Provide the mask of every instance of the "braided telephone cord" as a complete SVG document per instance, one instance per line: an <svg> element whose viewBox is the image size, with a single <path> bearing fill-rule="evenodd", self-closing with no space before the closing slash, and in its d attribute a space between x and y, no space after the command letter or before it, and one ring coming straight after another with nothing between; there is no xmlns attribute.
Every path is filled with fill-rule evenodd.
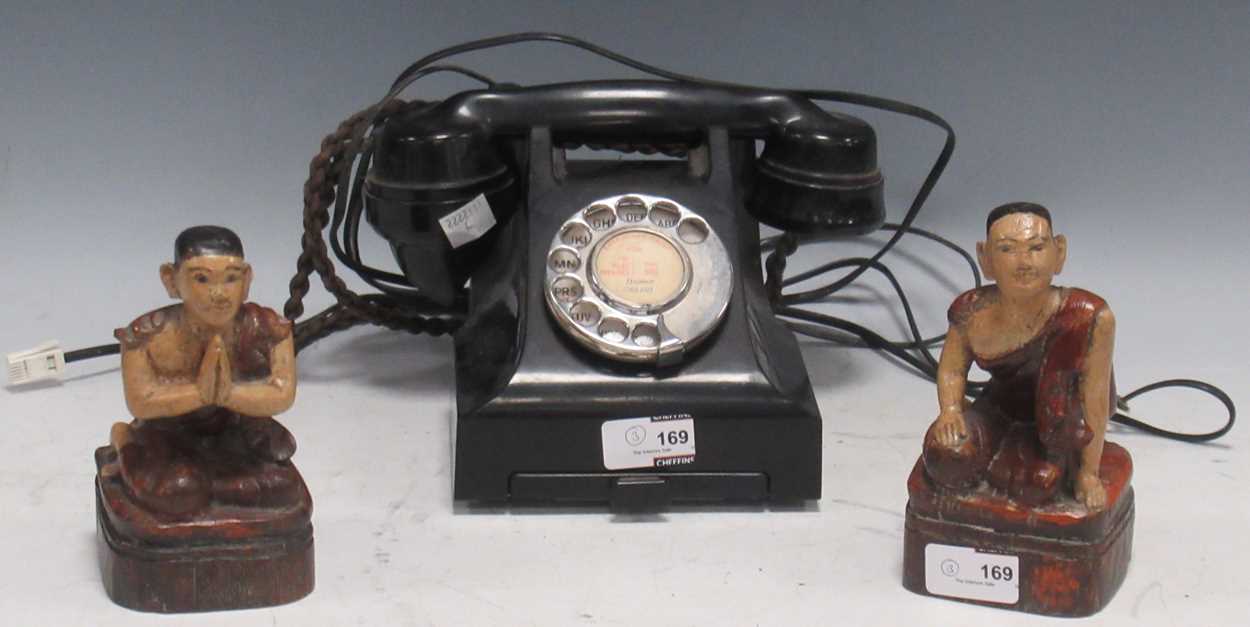
<svg viewBox="0 0 1250 627"><path fill-rule="evenodd" d="M314 271L321 277L322 284L337 299L338 303L295 325L295 342L297 351L330 334L363 323L373 323L393 330L440 335L453 331L458 323L448 319L420 316L407 311L391 297L383 294L360 295L352 291L337 274L322 234L330 221L329 207L334 203L337 193L347 193L336 189L336 184L346 168L350 168L360 148L352 141L352 136L361 135L367 126L381 122L401 109L406 104L396 99L387 102L380 110L376 105L360 111L340 123L336 130L323 139L319 153L310 161L309 176L303 188L303 234L301 242L302 251L296 263L296 272L289 283L290 296L284 307L284 315L293 322L304 313L303 300L310 288L309 278Z"/></svg>

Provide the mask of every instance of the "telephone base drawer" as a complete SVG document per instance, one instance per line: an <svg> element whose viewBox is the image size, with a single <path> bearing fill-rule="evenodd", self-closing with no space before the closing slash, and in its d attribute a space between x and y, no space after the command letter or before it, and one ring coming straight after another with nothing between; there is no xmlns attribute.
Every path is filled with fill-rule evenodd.
<svg viewBox="0 0 1250 627"><path fill-rule="evenodd" d="M510 479L511 500L518 503L533 502L579 504L609 503L614 511L629 512L666 510L672 503L747 503L762 502L768 498L768 476L758 472L691 472L682 473L516 473Z"/></svg>

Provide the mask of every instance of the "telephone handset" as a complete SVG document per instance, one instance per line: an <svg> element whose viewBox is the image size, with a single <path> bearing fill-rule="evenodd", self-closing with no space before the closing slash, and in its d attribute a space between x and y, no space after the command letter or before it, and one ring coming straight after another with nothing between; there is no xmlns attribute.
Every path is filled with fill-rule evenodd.
<svg viewBox="0 0 1250 627"><path fill-rule="evenodd" d="M396 255L411 279L418 279L427 294L444 302L473 266L462 257L451 258L446 266L431 267L407 261L431 261L435 256L424 245L418 252L405 245L431 224L408 220L413 213L431 217L443 214L481 194L507 197L491 206L502 223L518 206L513 197L525 156L515 152L535 129L546 129L561 146L622 141L635 145L699 145L710 128L722 128L737 141L765 140L764 152L755 160L748 207L755 219L780 229L796 231L830 230L845 233L866 233L882 223L881 176L875 161L875 137L870 126L858 119L825 111L806 100L786 93L651 81L596 81L531 87L510 87L464 92L440 103L391 118L380 132L366 189L370 222L396 246ZM421 242L439 249L440 237ZM440 273L449 275L450 281L438 281Z"/></svg>
<svg viewBox="0 0 1250 627"><path fill-rule="evenodd" d="M424 300L445 306L465 302L464 320L454 335L456 359L455 497L462 500L610 501L625 508L658 508L671 501L791 501L820 497L821 420L795 338L774 316L761 276L759 222L793 233L859 234L877 229L883 221L882 184L872 127L855 118L825 111L793 92L662 81L593 81L524 87L497 85L394 111L375 130L363 195L366 218L390 243L404 277ZM566 149L583 145L667 153L678 159L569 159Z"/></svg>

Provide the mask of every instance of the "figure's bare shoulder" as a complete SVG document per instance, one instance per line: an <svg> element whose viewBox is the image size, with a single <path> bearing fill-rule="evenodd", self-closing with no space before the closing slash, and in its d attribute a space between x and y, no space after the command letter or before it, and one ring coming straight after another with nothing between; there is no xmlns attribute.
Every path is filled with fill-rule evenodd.
<svg viewBox="0 0 1250 627"><path fill-rule="evenodd" d="M1114 314L1109 306L1106 302L1099 298L1099 305L1096 310L1094 321L1094 333L1096 337L1106 338L1114 336L1116 323Z"/></svg>
<svg viewBox="0 0 1250 627"><path fill-rule="evenodd" d="M948 310L948 321L952 327L965 332L975 317L993 307L998 301L998 291L993 284L969 290L958 296L952 303Z"/></svg>
<svg viewBox="0 0 1250 627"><path fill-rule="evenodd" d="M172 340L181 319L182 308L181 304L173 304L147 313L145 313L134 320L128 325L114 330L114 336L120 343L124 351L145 348L154 342L159 343Z"/></svg>
<svg viewBox="0 0 1250 627"><path fill-rule="evenodd" d="M1104 306L1098 313L1096 317L1096 327L1103 328L1114 329L1115 325L1115 317L1109 306Z"/></svg>

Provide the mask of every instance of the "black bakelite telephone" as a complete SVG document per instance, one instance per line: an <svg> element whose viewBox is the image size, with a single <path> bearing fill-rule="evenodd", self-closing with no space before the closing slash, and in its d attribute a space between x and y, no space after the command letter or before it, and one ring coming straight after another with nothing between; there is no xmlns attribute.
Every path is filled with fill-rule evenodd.
<svg viewBox="0 0 1250 627"><path fill-rule="evenodd" d="M908 311L914 342L891 342L854 323L793 306L822 299L870 269L888 273L878 260L907 231L956 247L911 225L955 147L953 131L941 117L913 105L847 92L762 89L700 79L658 69L568 36L534 32L475 41L432 54L405 69L383 100L347 120L324 141L305 188L304 245L285 314L296 320L313 271L340 302L296 326L297 347L363 321L414 332L453 333L455 349L454 497L466 501L609 503L621 510L654 510L675 502L797 502L821 495L821 418L793 331L845 343L848 337L886 351L931 377L937 364L927 350L941 338L922 338ZM901 223L886 224L874 131L860 119L821 109L813 100L845 102L913 116L945 129L947 141ZM499 83L463 67L435 64L448 56L525 41L545 41L577 46L665 80L613 80L522 86ZM802 241L868 233L882 227L894 235L872 258L843 260L783 280L785 260ZM398 95L415 80L434 72L455 72L487 85L434 102L400 102ZM402 274L367 267L361 260L356 236L362 215L389 242ZM328 226L334 255L380 292L358 296L338 278L321 233ZM822 288L783 296L780 288L839 267L851 272ZM612 149L613 160L571 159L566 150L581 146ZM631 152L664 153L668 160L620 159ZM760 242L760 222L784 232Z"/></svg>
<svg viewBox="0 0 1250 627"><path fill-rule="evenodd" d="M459 500L611 500L626 508L678 500L800 500L820 497L821 420L795 340L773 315L762 283L758 222L799 232L861 233L877 229L884 217L873 130L860 120L823 111L805 99L779 92L646 81L594 81L533 87L502 87L461 93L437 104L391 115L376 135L372 166L363 185L366 219L388 240L409 283L438 305L451 306L469 283L466 317L455 335L457 402L454 493ZM684 153L684 159L663 161L583 161L566 159L565 146L589 143L666 148ZM763 152L756 157L755 140L765 140Z"/></svg>

